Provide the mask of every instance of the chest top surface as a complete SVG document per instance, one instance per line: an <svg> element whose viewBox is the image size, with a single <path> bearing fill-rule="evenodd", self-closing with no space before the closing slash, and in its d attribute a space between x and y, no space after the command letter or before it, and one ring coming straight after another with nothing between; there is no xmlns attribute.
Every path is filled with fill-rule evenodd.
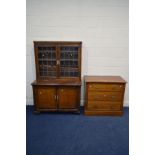
<svg viewBox="0 0 155 155"><path fill-rule="evenodd" d="M85 82L91 82L95 83L96 81L96 83L100 82L105 83L126 83L126 82L122 77L118 76L84 76Z"/></svg>

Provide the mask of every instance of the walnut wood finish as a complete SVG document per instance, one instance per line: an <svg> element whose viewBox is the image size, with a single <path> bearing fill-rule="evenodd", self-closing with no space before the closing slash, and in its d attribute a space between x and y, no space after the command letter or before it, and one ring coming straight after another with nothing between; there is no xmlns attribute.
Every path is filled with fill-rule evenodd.
<svg viewBox="0 0 155 155"><path fill-rule="evenodd" d="M77 88L75 87L59 87L58 91L59 101L58 100L59 104L58 105L60 109L67 109L72 108L74 109L79 108L79 102L80 104L79 97L80 91L78 87Z"/></svg>
<svg viewBox="0 0 155 155"><path fill-rule="evenodd" d="M82 42L78 41L77 42L63 41L34 41L35 62L36 70L36 80L31 84L33 88L33 93L35 112L49 111L53 112L56 111L71 112L75 112L79 113L80 102L81 80L81 60Z"/></svg>
<svg viewBox="0 0 155 155"><path fill-rule="evenodd" d="M36 104L37 104L36 106L40 109L49 108L54 109L52 108L57 108L56 97L56 89L54 87L50 87L44 86L42 87L40 87L36 88L36 100L37 100Z"/></svg>
<svg viewBox="0 0 155 155"><path fill-rule="evenodd" d="M85 77L85 82L91 82L98 83L96 82L107 83L114 83L114 84L118 83L122 84L127 82L121 77L119 76L85 76L84 79Z"/></svg>
<svg viewBox="0 0 155 155"><path fill-rule="evenodd" d="M121 101L122 99L122 95L124 95L120 92L103 92L95 91L97 92L93 91L95 92L89 91L88 94L88 101Z"/></svg>
<svg viewBox="0 0 155 155"><path fill-rule="evenodd" d="M45 85L50 86L81 86L81 81L64 80L60 81L53 80L53 82L37 82L36 80L30 85L37 86L47 86Z"/></svg>
<svg viewBox="0 0 155 155"><path fill-rule="evenodd" d="M119 110L121 107L121 102L115 102L101 101L89 101L89 104L87 106L88 109L92 110L96 109L94 110L112 110L110 109L115 110Z"/></svg>
<svg viewBox="0 0 155 155"><path fill-rule="evenodd" d="M88 89L91 91L94 91L92 90L97 91L114 91L112 92L117 91L115 92L119 91L123 91L124 89L124 85L122 84L111 84L103 83L105 84L99 83L94 83L90 84Z"/></svg>
<svg viewBox="0 0 155 155"><path fill-rule="evenodd" d="M119 76L86 76L84 77L85 81L85 107L84 109L85 115L122 115L123 113L123 103L124 97L125 85L126 83L124 79L123 79Z"/></svg>
<svg viewBox="0 0 155 155"><path fill-rule="evenodd" d="M56 86L50 85L39 85L35 84L35 85L32 84L33 87L35 111L37 112L44 111L72 111L79 112L80 102L80 85L75 86L70 86L54 85Z"/></svg>

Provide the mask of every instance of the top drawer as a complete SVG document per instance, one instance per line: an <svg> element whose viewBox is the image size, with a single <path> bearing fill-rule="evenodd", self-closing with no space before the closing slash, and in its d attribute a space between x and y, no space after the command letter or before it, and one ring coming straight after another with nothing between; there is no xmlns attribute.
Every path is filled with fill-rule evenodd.
<svg viewBox="0 0 155 155"><path fill-rule="evenodd" d="M88 86L88 90L101 91L123 91L124 89L124 84L110 84L96 83L89 83Z"/></svg>

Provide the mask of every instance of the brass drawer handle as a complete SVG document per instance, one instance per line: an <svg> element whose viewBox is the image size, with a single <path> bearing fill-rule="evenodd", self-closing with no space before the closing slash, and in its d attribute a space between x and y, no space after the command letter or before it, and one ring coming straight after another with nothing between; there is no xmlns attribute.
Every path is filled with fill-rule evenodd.
<svg viewBox="0 0 155 155"><path fill-rule="evenodd" d="M117 97L115 96L110 97L113 99Z"/></svg>
<svg viewBox="0 0 155 155"><path fill-rule="evenodd" d="M122 87L120 84L120 89Z"/></svg>
<svg viewBox="0 0 155 155"><path fill-rule="evenodd" d="M41 95L42 93L40 90L39 94Z"/></svg>

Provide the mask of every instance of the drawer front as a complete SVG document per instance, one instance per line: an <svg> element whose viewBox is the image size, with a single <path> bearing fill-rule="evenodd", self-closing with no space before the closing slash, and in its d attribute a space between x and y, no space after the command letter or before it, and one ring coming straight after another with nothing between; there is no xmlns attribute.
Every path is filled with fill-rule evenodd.
<svg viewBox="0 0 155 155"><path fill-rule="evenodd" d="M123 97L122 93L120 92L94 92L90 91L92 92L88 92L88 101L121 101Z"/></svg>
<svg viewBox="0 0 155 155"><path fill-rule="evenodd" d="M97 101L89 101L87 107L87 109L92 110L120 110L121 108L121 102L111 102Z"/></svg>
<svg viewBox="0 0 155 155"><path fill-rule="evenodd" d="M88 91L123 91L124 87L124 85L122 84L106 84L100 83L102 84L98 83L99 84L91 83L93 84L88 84Z"/></svg>

